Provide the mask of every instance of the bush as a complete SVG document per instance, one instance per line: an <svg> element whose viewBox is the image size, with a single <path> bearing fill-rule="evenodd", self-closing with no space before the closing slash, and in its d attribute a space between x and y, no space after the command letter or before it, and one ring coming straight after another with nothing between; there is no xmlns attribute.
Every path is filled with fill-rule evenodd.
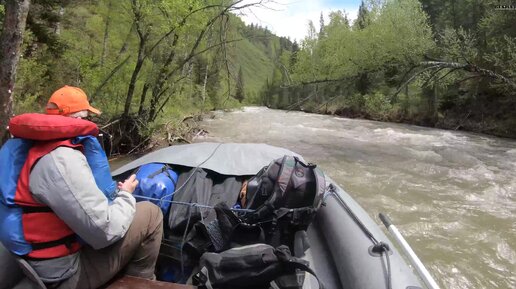
<svg viewBox="0 0 516 289"><path fill-rule="evenodd" d="M390 98L381 93L377 92L371 95L370 94L364 95L365 105L365 111L372 119L377 120L382 120L387 119L393 107L390 101Z"/></svg>

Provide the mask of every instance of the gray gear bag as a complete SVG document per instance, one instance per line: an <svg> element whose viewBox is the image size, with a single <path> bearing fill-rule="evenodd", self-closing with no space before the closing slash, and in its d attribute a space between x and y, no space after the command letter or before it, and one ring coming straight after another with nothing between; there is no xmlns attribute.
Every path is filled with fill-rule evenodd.
<svg viewBox="0 0 516 289"><path fill-rule="evenodd" d="M287 246L280 246L276 248L266 244L255 244L231 249L219 253L204 253L201 257L199 266L200 270L194 277L194 284L210 289L238 289L242 288L253 289L282 288L291 287L286 284L277 284L277 282L282 282L286 279L280 277L296 274L296 270L305 271L313 275L317 280L320 289L323 289L323 285L309 266L307 261L292 256ZM296 281L293 287L297 287L299 282ZM299 274L303 279L305 274Z"/></svg>

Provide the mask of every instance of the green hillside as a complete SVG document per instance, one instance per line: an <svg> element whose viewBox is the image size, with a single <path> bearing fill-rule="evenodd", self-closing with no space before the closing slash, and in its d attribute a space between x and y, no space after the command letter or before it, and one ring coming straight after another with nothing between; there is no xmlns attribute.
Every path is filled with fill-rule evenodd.
<svg viewBox="0 0 516 289"><path fill-rule="evenodd" d="M232 21L236 29L235 39L241 38L244 40L236 42L231 48L231 70L236 79L240 66L242 70L245 94L245 103L261 104L261 93L267 85L267 81L271 82L275 71L279 56L283 53L280 43L286 43L292 45L288 39L274 35L268 29L253 25L245 25L240 19L235 17Z"/></svg>
<svg viewBox="0 0 516 289"><path fill-rule="evenodd" d="M243 70L243 74L246 86L246 92L252 95L258 93L267 80L272 74L274 66L273 61L265 52L263 48L246 39L238 43L235 48L236 53L234 60L235 71L238 71L238 66L241 66Z"/></svg>

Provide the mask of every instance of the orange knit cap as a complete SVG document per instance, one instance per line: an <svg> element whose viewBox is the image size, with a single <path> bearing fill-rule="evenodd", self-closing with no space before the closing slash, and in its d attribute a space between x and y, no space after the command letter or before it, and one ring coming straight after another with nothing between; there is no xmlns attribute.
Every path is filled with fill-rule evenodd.
<svg viewBox="0 0 516 289"><path fill-rule="evenodd" d="M49 100L46 110L46 114L57 115L66 115L77 112L81 111L86 110L97 115L102 114L99 110L91 106L88 100L86 93L81 89L77 87L69 86L65 85L65 86L59 89L53 93ZM48 106L48 105L53 104L57 106L57 108L52 108Z"/></svg>

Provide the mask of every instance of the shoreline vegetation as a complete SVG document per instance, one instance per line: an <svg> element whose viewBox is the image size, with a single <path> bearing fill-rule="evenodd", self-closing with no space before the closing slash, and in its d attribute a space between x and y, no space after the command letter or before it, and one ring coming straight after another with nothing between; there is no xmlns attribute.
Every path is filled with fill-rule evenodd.
<svg viewBox="0 0 516 289"><path fill-rule="evenodd" d="M516 139L516 10L499 10L499 0L440 1L436 0L366 0L361 3L357 19L351 22L345 9L321 15L318 25L307 20L308 36L298 41L276 36L266 27L254 24L247 25L237 16L252 5L271 6L272 0L261 0L251 3L242 1L112 0L25 0L0 2L0 107L0 144L7 140L6 125L12 114L41 111L51 93L65 84L84 88L93 104L104 112L96 121L110 138L107 144L112 155L121 155L190 140L192 135L205 133L195 123L208 112L257 105L277 109L302 111L475 132Z"/></svg>

